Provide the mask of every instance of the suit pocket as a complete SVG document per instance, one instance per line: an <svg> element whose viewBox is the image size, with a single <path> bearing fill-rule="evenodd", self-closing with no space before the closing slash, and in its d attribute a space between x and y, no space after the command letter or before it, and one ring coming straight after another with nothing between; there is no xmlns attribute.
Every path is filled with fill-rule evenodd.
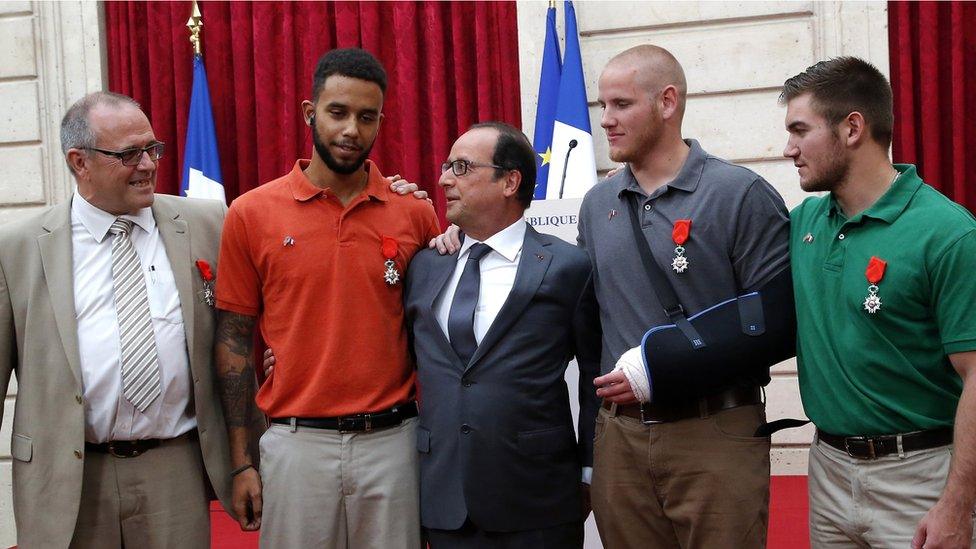
<svg viewBox="0 0 976 549"><path fill-rule="evenodd" d="M576 443L574 430L570 427L560 426L541 430L525 431L517 433L518 445L521 452L528 455L555 454L573 449Z"/></svg>
<svg viewBox="0 0 976 549"><path fill-rule="evenodd" d="M14 434L11 443L11 454L13 458L23 462L30 462L32 458L32 439L26 435Z"/></svg>
<svg viewBox="0 0 976 549"><path fill-rule="evenodd" d="M426 454L430 452L430 431L422 427L418 427L417 432L417 448L418 452Z"/></svg>

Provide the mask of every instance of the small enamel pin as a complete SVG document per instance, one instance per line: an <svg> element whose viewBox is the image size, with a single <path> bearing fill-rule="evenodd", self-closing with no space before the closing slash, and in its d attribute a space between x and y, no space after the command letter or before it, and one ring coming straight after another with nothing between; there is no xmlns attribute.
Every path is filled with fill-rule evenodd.
<svg viewBox="0 0 976 549"><path fill-rule="evenodd" d="M868 294L863 303L863 308L870 314L874 314L878 312L883 304L878 294L879 289L878 284L883 278L886 267L886 262L876 256L872 256L865 272L865 275L869 283Z"/></svg>
<svg viewBox="0 0 976 549"><path fill-rule="evenodd" d="M608 220L612 220L617 214L617 210L613 209L612 208L609 212L608 216Z"/></svg>
<svg viewBox="0 0 976 549"><path fill-rule="evenodd" d="M814 237L812 233L808 233L803 237L802 241L805 243L811 243L814 241Z"/></svg>
<svg viewBox="0 0 976 549"><path fill-rule="evenodd" d="M295 242L295 240L290 236L285 236L283 242L283 247L292 246L294 246Z"/></svg>

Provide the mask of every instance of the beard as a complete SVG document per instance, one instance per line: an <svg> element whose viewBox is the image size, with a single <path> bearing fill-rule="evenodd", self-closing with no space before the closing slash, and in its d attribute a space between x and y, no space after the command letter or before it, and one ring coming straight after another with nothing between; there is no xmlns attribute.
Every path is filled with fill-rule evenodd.
<svg viewBox="0 0 976 549"><path fill-rule="evenodd" d="M312 129L313 145L318 155L325 163L329 169L338 174L343 175L348 175L354 173L361 168L371 151L373 144L365 148L361 154L349 163L342 163L335 158L329 150L327 145L322 141L318 132L316 124L312 123Z"/></svg>
<svg viewBox="0 0 976 549"><path fill-rule="evenodd" d="M818 172L811 174L809 179L805 182L801 182L801 189L807 192L829 192L838 190L847 179L850 167L849 163L845 157L845 153L838 137L834 141L830 151L824 157Z"/></svg>

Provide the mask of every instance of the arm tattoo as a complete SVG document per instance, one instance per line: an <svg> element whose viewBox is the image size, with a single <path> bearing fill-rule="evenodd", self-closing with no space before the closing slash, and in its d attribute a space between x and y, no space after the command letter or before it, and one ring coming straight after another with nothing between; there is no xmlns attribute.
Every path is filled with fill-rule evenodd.
<svg viewBox="0 0 976 549"><path fill-rule="evenodd" d="M250 419L249 415L256 389L256 379L252 362L255 317L220 311L218 319L217 338L215 345L215 365L217 370L219 392L224 411L227 428L248 428Z"/></svg>

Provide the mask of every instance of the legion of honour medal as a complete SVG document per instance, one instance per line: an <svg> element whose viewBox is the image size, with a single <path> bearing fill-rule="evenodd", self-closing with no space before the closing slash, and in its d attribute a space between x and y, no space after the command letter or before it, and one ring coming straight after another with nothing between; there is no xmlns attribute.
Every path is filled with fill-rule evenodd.
<svg viewBox="0 0 976 549"><path fill-rule="evenodd" d="M394 260L397 254L397 243L395 239L387 236L382 236L382 245L381 250L385 260L384 265L385 269L384 274L384 279L387 284L392 286L398 283L400 279L400 274L397 270Z"/></svg>
<svg viewBox="0 0 976 549"><path fill-rule="evenodd" d="M886 266L886 262L876 256L872 256L865 272L866 277L869 283L868 294L863 303L863 307L868 313L873 314L879 311L882 305L882 301L878 294L878 284L883 278Z"/></svg>
<svg viewBox="0 0 976 549"><path fill-rule="evenodd" d="M692 221L689 219L681 219L675 221L672 233L672 239L676 245L674 258L671 265L673 270L677 273L683 273L689 268L689 261L685 255L685 249L683 245L687 240L690 234L690 229Z"/></svg>

